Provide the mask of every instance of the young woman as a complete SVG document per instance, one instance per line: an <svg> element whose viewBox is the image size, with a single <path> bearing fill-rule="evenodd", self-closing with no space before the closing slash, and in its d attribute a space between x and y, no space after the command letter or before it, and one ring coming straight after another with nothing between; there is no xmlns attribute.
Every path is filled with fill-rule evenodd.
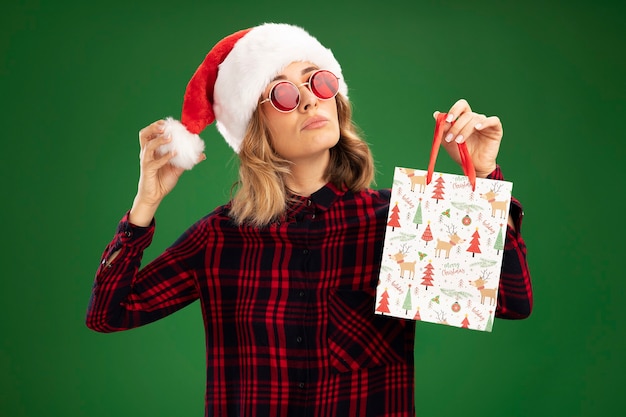
<svg viewBox="0 0 626 417"><path fill-rule="evenodd" d="M158 320L199 299L205 324L207 357L206 416L414 416L414 322L374 315L374 301L391 190L369 190L374 170L369 147L356 135L341 69L331 52L301 28L282 24L266 24L228 36L211 50L188 85L184 100L182 124L194 135L213 122L240 158L240 181L233 199L198 221L156 259L140 269L141 256L150 243L155 230L154 216L162 199L172 190L184 169L172 165L176 153L159 151L178 138L165 134L167 122L159 120L140 131L141 169L137 195L129 212L124 215L98 269L87 316L87 325L98 332L122 331ZM460 99L448 111L444 145L458 162L455 143L466 142L479 177L503 179L496 160L503 129L498 118L474 113L466 101ZM522 211L516 200L511 208L496 316L521 319L531 314L532 296L524 242L519 232Z"/></svg>

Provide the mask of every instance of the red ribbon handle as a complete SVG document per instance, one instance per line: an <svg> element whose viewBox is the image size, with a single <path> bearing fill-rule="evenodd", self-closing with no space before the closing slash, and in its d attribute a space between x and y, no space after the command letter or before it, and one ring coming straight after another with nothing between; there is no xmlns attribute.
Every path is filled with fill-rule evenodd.
<svg viewBox="0 0 626 417"><path fill-rule="evenodd" d="M443 132L443 126L448 113L439 113L437 117L436 122L429 164L427 173L426 184L430 184L434 170L435 164L439 149L441 145ZM476 174L474 166L466 144L465 142L458 144L458 146L462 168L464 173L468 178L474 192L475 189L476 181Z"/></svg>

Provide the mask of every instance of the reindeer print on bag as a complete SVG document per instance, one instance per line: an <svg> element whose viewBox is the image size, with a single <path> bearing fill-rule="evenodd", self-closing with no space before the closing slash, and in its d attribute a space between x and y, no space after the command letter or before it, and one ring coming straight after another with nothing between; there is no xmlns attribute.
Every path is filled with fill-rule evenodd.
<svg viewBox="0 0 626 417"><path fill-rule="evenodd" d="M384 315L482 331L491 331L498 298L498 288L512 187L510 182L477 178L474 190L465 176L436 172L430 184L426 184L426 171L399 167L395 170L390 200L389 218L386 228L375 306L386 305ZM407 233L406 225L427 225L422 233ZM383 314L382 310L374 308L376 314Z"/></svg>
<svg viewBox="0 0 626 417"><path fill-rule="evenodd" d="M489 305L495 306L497 298L497 288L485 288L485 285L491 274L488 270L483 270L480 277L476 280L470 281L470 285L476 287L480 293L481 300L481 304L485 304L485 300L489 298Z"/></svg>
<svg viewBox="0 0 626 417"><path fill-rule="evenodd" d="M400 270L400 276L404 277L405 272L408 272L409 276L408 277L409 279L413 279L415 274L415 266L418 261L408 262L403 259L408 254L408 250L407 245L402 245L400 250L396 253L389 256L396 261L399 266Z"/></svg>
<svg viewBox="0 0 626 417"><path fill-rule="evenodd" d="M508 207L510 200L502 200L498 201L496 198L502 186L501 184L496 184L491 190L483 194L481 194L481 198L485 199L491 205L492 217L496 217L496 215L499 211L501 219L506 219L508 212Z"/></svg>
<svg viewBox="0 0 626 417"><path fill-rule="evenodd" d="M441 251L445 251L445 258L449 258L450 252L451 249L458 244L464 242L465 240L459 237L456 231L456 227L450 226L445 226L448 234L448 239L443 241L437 238L437 244L435 250L435 257L440 257Z"/></svg>
<svg viewBox="0 0 626 417"><path fill-rule="evenodd" d="M411 191L415 191L415 186L418 185L420 193L424 191L426 187L426 174L422 175L416 175L414 169L400 168L400 171L404 173L409 178L410 182L410 187Z"/></svg>

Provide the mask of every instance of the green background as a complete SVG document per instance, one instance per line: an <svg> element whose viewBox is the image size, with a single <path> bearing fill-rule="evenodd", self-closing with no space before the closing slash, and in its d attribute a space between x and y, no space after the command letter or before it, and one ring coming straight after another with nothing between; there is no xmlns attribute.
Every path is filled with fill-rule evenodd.
<svg viewBox="0 0 626 417"><path fill-rule="evenodd" d="M161 117L179 115L185 85L206 52L218 39L239 29L272 20L300 24L333 50L343 67L358 124L363 129L377 160L377 187L390 187L393 166L426 167L432 134L434 110L446 111L458 98L466 98L476 111L501 116L505 131L499 161L527 212L523 228L536 295L533 315L525 321L496 321L491 335L419 322L416 339L416 395L418 416L591 416L624 415L625 300L623 183L625 91L626 3L604 1L505 2L362 0L358 2L315 1L282 3L256 1L180 2L24 0L3 5L0 18L0 81L2 144L0 171L2 236L0 294L0 416L199 416L203 414L204 372L203 330L198 303L157 323L136 330L106 335L93 332L84 327L84 315L101 253L134 195L138 176L138 129ZM208 146L208 160L186 174L159 210L157 235L145 258L152 259L199 217L226 201L237 171L234 156L212 125L202 135ZM460 173L444 152L439 158L437 170Z"/></svg>

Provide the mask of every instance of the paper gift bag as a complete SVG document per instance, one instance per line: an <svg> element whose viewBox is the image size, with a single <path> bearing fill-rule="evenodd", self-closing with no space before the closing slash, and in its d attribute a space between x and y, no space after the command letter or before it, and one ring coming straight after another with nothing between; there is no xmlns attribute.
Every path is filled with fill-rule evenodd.
<svg viewBox="0 0 626 417"><path fill-rule="evenodd" d="M440 143L441 129L445 113L438 120L428 171L399 167L395 169L376 299L375 312L379 314L484 331L491 331L494 319L512 187L510 182L476 178L466 146L460 146L465 175L434 172L434 162Z"/></svg>

